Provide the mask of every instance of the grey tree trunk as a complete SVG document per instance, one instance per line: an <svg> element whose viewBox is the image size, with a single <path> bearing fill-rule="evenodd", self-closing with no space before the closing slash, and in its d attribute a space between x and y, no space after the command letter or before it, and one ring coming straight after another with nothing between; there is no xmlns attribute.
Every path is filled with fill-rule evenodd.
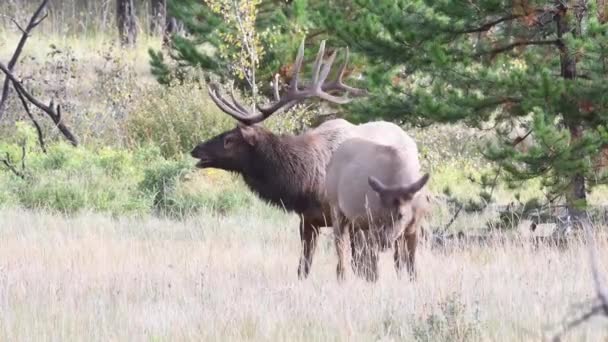
<svg viewBox="0 0 608 342"><path fill-rule="evenodd" d="M150 22L150 32L154 34L164 34L165 28L165 23L167 12L166 4L166 0L151 0L151 6L150 6L152 18Z"/></svg>
<svg viewBox="0 0 608 342"><path fill-rule="evenodd" d="M135 11L134 0L116 0L117 8L117 20L116 20L118 28L120 41L123 46L134 46L136 42L137 38L137 24L136 20Z"/></svg>
<svg viewBox="0 0 608 342"><path fill-rule="evenodd" d="M180 22L175 18L169 15L167 8L167 0L151 0L151 7L153 19L150 24L150 31L156 34L162 35L163 39L163 45L168 46L170 45L171 37L172 34L179 33L183 28Z"/></svg>
<svg viewBox="0 0 608 342"><path fill-rule="evenodd" d="M565 79L574 80L577 76L577 62L562 37L573 29L569 22L567 15L568 8L566 7L561 13L555 17L557 29L558 43L560 54L561 76ZM575 223L583 219L584 212L579 209L577 204L586 203L586 195L585 176L580 173L575 173L572 177L569 188L567 189L566 198L568 210L568 215L573 219ZM584 129L580 122L570 119L566 120L566 125L571 133L571 143L575 143L581 139ZM562 2L564 7L567 6L567 0ZM575 28L572 33L577 34Z"/></svg>

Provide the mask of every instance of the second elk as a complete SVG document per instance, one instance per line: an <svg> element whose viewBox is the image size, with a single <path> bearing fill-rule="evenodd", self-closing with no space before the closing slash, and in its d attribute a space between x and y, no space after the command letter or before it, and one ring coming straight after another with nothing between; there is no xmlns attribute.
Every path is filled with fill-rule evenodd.
<svg viewBox="0 0 608 342"><path fill-rule="evenodd" d="M345 276L346 253L348 233L353 241L350 246L359 250L352 255L358 255L364 262L360 271L368 281L376 281L378 277L378 264L377 253L385 250L395 243L395 260L398 273L401 268L399 264L404 261L411 279L415 279L415 254L421 220L427 212L428 202L425 193L425 185L429 178L429 174L421 175L416 144L411 138L399 145L382 145L366 139L353 138L344 142L333 155L327 169L326 189L331 208L335 240L338 257L337 275L339 280L343 280ZM397 246L398 241L402 241L406 246Z"/></svg>

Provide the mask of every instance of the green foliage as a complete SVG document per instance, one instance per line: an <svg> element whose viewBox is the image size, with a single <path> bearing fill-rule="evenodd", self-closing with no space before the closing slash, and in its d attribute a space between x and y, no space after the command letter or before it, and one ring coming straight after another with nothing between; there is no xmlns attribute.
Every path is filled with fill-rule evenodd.
<svg viewBox="0 0 608 342"><path fill-rule="evenodd" d="M584 9L550 1L501 2L490 0L472 2L460 1L385 1L356 0L346 12L341 1L330 1L321 9L320 23L367 59L371 66L366 71L367 84L373 93L369 101L356 103L350 107L352 119L360 121L380 117L423 125L438 122L449 123L462 122L474 128L493 131L494 145L484 153L488 159L498 164L509 184L539 177L550 201L566 193L571 207L583 200L574 188L606 183L608 179L598 173L594 164L601 147L608 145L605 128L608 123L608 53L606 42L608 23L601 22L592 2ZM530 149L520 149L518 139L525 135L532 141ZM510 134L516 127L525 130L522 136L511 138Z"/></svg>
<svg viewBox="0 0 608 342"><path fill-rule="evenodd" d="M27 176L24 180L4 168L0 168L0 205L52 210L68 213L73 213L83 210L89 210L121 214L149 212L176 217L181 217L203 211L214 211L220 213L227 213L252 204L253 196L245 187L226 174L212 177L195 171L191 160L183 158L165 159L162 155L161 148L150 145L142 145L135 151L105 147L96 149L83 147L75 148L63 142L51 144L46 154L39 151L30 140L24 142L27 146L25 164ZM13 143L0 143L0 151L5 151L14 156L14 160L20 164L21 145Z"/></svg>
<svg viewBox="0 0 608 342"><path fill-rule="evenodd" d="M227 115L219 110L209 98L204 84L192 80L180 85L170 85L166 88L158 86L150 86L142 97L138 98L126 122L126 130L128 143L132 147L149 144L158 145L164 157L176 157L188 152L201 141L216 135L227 129L235 127L236 123Z"/></svg>
<svg viewBox="0 0 608 342"><path fill-rule="evenodd" d="M150 165L146 166L143 171L144 175L143 179L138 186L141 191L148 196L153 199L153 207L157 209L161 209L167 206L167 201L171 201L170 195L175 192L176 186L180 179L187 170L189 165L182 163L177 163L165 160L160 160Z"/></svg>
<svg viewBox="0 0 608 342"><path fill-rule="evenodd" d="M167 84L175 79L180 80L194 67L235 81L236 86L242 90L247 89L252 90L253 85L270 96L269 82L282 66L291 63L301 37L305 36L310 28L309 5L307 0L299 0L287 2L273 0L243 1L209 0L205 1L187 0L169 0L169 12L184 24L189 33L188 37L176 35L172 37L169 59L161 51L149 50L152 72L160 83Z"/></svg>
<svg viewBox="0 0 608 342"><path fill-rule="evenodd" d="M167 158L177 158L188 153L199 143L236 126L236 121L217 108L209 97L204 83L194 80L197 77L189 77L188 81L177 84L172 83L165 87L154 85L147 86L139 97L132 104L132 109L126 121L125 129L129 147L134 148L143 145L153 144L160 147L163 156ZM295 109L271 117L264 122L265 126L277 134L301 131L310 125L311 120L318 112L297 105Z"/></svg>
<svg viewBox="0 0 608 342"><path fill-rule="evenodd" d="M148 51L150 59L151 72L152 74L160 84L164 84L167 85L171 83L172 79L171 71L170 67L166 64L164 56L161 51L156 51L150 48Z"/></svg>

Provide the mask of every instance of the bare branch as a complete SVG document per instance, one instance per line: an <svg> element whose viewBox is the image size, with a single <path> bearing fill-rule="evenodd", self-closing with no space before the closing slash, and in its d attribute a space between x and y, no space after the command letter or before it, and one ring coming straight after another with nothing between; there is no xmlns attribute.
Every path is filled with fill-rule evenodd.
<svg viewBox="0 0 608 342"><path fill-rule="evenodd" d="M8 79L12 82L14 86L27 100L47 114L64 136L73 146L77 146L78 142L76 138L62 121L60 104L55 106L52 100L48 106L44 104L31 95L4 64L0 63L0 70L4 72Z"/></svg>
<svg viewBox="0 0 608 342"><path fill-rule="evenodd" d="M564 328L558 333L555 336L552 340L557 342L561 340L561 336L576 327L590 319L592 316L601 315L608 317L608 292L603 284L599 269L597 251L595 243L595 239L590 230L590 224L587 222L582 222L583 227L588 245L591 269L596 292L596 300L598 303L592 306L588 311L566 324Z"/></svg>
<svg viewBox="0 0 608 342"><path fill-rule="evenodd" d="M31 31L43 21L47 16L47 14L43 15L39 20L38 18L42 12L46 7L49 0L43 0L40 5L31 17L29 22L25 29L24 29L13 20L13 21L22 32L22 35L14 52L11 58L8 63L7 71L12 72L19 58ZM7 76L5 79L0 97L0 119L2 118L6 101L7 100L10 87L9 77Z"/></svg>
<svg viewBox="0 0 608 342"><path fill-rule="evenodd" d="M484 32L489 30L495 26L503 22L510 21L521 17L521 15L511 15L503 17L502 17L492 21L486 23L480 26L475 28L471 28L460 31L454 32L457 34L473 33Z"/></svg>
<svg viewBox="0 0 608 342"><path fill-rule="evenodd" d="M600 273L599 269L599 265L596 245L595 244L595 240L591 233L589 228L587 224L584 224L584 228L590 245L589 247L590 259L592 273L597 295L601 303L604 314L608 316L608 291L603 284Z"/></svg>
<svg viewBox="0 0 608 342"><path fill-rule="evenodd" d="M42 130L39 124L31 112L29 105L27 101L22 93L19 88L15 87L14 84L13 85L22 104L22 105L28 116L34 125L36 129L40 146L43 152L46 153L46 149Z"/></svg>
<svg viewBox="0 0 608 342"><path fill-rule="evenodd" d="M0 159L0 162L5 165L8 170L19 178L24 179L26 178L24 171L25 171L25 166L24 162L25 158L25 144L23 144L22 147L22 169L20 172L14 164L10 155L7 151L5 154L5 158Z"/></svg>
<svg viewBox="0 0 608 342"><path fill-rule="evenodd" d="M578 326L597 314L601 313L602 309L600 305L596 305L589 311L583 314L578 318L571 321L563 328L561 332L555 335L552 341L556 342L561 341L561 336L571 330Z"/></svg>
<svg viewBox="0 0 608 342"><path fill-rule="evenodd" d="M25 29L21 27L21 26L14 18L10 18L11 22L13 22L22 33L23 34L27 35L29 36Z"/></svg>

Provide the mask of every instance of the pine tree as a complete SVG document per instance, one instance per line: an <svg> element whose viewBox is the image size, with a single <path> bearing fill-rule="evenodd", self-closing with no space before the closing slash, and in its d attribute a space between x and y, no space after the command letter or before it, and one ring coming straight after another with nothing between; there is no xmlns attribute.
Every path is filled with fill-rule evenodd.
<svg viewBox="0 0 608 342"><path fill-rule="evenodd" d="M237 88L250 92L252 88L251 79L255 79L256 86L260 86L260 90L270 96L270 82L275 73L287 76L290 63L301 39L309 33L308 0L281 1L273 0L168 0L168 13L184 24L188 36L174 35L171 39L169 59L160 51L149 50L152 72L160 83L166 84L175 79L183 79L185 73L193 67L203 70L209 75L213 74L221 77L223 82L230 80L234 81ZM256 54L252 58L251 51Z"/></svg>
<svg viewBox="0 0 608 342"><path fill-rule="evenodd" d="M607 178L598 166L600 152L608 143L608 25L606 21L607 5L602 1L481 0L477 1L445 0L354 0L346 13L343 3L331 2L324 7L322 25L368 59L367 82L374 95L370 101L352 105L352 118L368 120L373 116L388 118L420 125L442 122L446 123L463 122L473 127L494 129L497 138L484 154L489 159L496 162L507 183L515 187L526 179L540 178L549 202L565 198L570 213L577 218L586 204L586 195L593 186L607 183ZM519 125L527 132L514 141L506 134ZM517 150L516 145L525 138L532 139L532 146L525 151Z"/></svg>

